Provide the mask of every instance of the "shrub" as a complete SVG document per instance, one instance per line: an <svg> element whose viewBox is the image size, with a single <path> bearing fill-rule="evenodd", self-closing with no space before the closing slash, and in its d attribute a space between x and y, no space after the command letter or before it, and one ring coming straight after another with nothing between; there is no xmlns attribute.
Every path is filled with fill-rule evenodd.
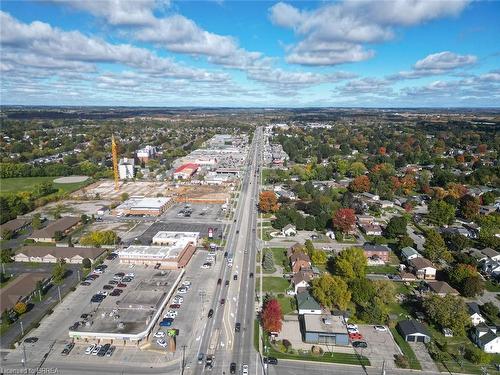
<svg viewBox="0 0 500 375"><path fill-rule="evenodd" d="M317 346L312 346L311 351L312 354L315 355L322 355L323 353L323 349L321 347Z"/></svg>
<svg viewBox="0 0 500 375"><path fill-rule="evenodd" d="M283 339L282 342L283 345L287 351L292 347L292 345L290 341L286 339Z"/></svg>
<svg viewBox="0 0 500 375"><path fill-rule="evenodd" d="M14 308L13 308L15 312L19 315L21 315L26 312L27 308L27 306L26 304L22 302L19 302L15 304Z"/></svg>
<svg viewBox="0 0 500 375"><path fill-rule="evenodd" d="M467 347L465 351L465 358L471 362L478 365L482 364L486 364L490 362L492 358L490 354L486 353L480 349L479 348L471 347Z"/></svg>
<svg viewBox="0 0 500 375"><path fill-rule="evenodd" d="M394 360L397 367L402 368L409 368L409 361L407 357L403 355L394 355Z"/></svg>

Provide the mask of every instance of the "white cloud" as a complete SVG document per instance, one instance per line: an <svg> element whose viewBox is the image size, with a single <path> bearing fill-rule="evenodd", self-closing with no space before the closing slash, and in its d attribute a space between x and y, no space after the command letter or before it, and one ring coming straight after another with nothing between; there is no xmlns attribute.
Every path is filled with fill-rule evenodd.
<svg viewBox="0 0 500 375"><path fill-rule="evenodd" d="M373 78L367 77L356 80L352 80L348 82L344 85L336 88L336 92L341 95L361 95L366 94L379 95L383 95L387 96L392 94L393 90L391 87L391 82L387 80L383 79Z"/></svg>
<svg viewBox="0 0 500 375"><path fill-rule="evenodd" d="M302 38L298 44L289 48L287 62L306 65L332 65L365 60L374 56L374 52L363 48L363 43L378 43L392 39L395 35L394 27L416 25L437 18L458 15L469 2L465 0L453 1L402 0L392 1L364 1L346 1L322 6L315 10L300 10L291 5L281 2L276 4L270 8L270 19L276 25L293 29L296 35Z"/></svg>

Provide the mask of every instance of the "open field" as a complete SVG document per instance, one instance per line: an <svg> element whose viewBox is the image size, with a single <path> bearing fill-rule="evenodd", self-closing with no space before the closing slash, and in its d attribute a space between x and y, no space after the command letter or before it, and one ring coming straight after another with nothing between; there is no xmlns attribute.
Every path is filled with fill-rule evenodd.
<svg viewBox="0 0 500 375"><path fill-rule="evenodd" d="M86 184L86 181L77 182L71 183L54 183L53 181L58 177L21 177L19 178L14 178L2 179L0 185L0 194L14 193L25 192L30 192L35 185L45 182L52 182L56 189L59 189L65 192L71 192L77 190Z"/></svg>

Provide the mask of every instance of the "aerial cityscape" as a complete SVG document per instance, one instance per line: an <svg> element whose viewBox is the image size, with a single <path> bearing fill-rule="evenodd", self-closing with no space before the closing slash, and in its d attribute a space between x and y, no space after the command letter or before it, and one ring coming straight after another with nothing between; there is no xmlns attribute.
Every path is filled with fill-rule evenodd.
<svg viewBox="0 0 500 375"><path fill-rule="evenodd" d="M264 1L56 0L52 1L2 1L0 13L0 374L62 374L301 375L500 374L500 2L420 0L270 2Z"/></svg>

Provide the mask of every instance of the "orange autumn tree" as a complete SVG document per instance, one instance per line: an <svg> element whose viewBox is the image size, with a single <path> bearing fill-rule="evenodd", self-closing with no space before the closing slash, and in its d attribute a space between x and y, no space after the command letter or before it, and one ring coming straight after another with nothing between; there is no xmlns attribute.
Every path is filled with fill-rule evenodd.
<svg viewBox="0 0 500 375"><path fill-rule="evenodd" d="M265 305L262 311L262 325L264 330L269 333L274 332L280 332L282 328L282 314L281 307L279 303L276 299L270 299Z"/></svg>
<svg viewBox="0 0 500 375"><path fill-rule="evenodd" d="M349 208L343 208L338 210L337 210L333 216L332 220L334 228L345 234L349 232L353 229L356 219L354 210Z"/></svg>
<svg viewBox="0 0 500 375"><path fill-rule="evenodd" d="M260 193L259 198L259 204L258 204L260 212L269 213L275 212L277 211L279 207L276 195L273 191L264 191Z"/></svg>
<svg viewBox="0 0 500 375"><path fill-rule="evenodd" d="M362 175L357 177L352 181L351 182L349 186L349 189L354 192L367 192L370 190L371 184L369 177L365 175Z"/></svg>

